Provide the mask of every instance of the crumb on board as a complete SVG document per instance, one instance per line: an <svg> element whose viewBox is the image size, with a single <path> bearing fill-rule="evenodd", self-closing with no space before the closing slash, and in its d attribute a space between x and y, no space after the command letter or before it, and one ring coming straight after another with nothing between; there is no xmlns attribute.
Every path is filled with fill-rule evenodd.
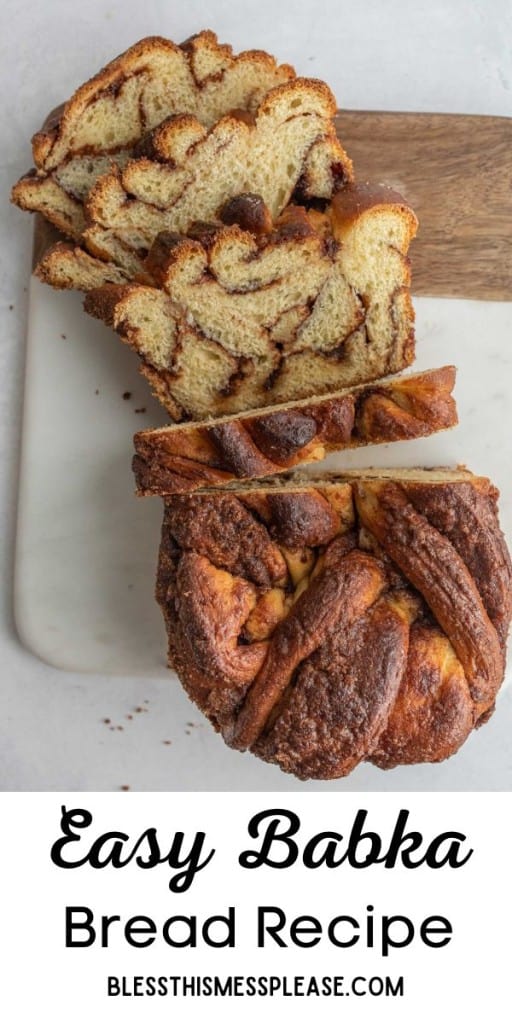
<svg viewBox="0 0 512 1024"><path fill-rule="evenodd" d="M14 310L14 305L12 304L9 305L9 309L10 311Z"/></svg>
<svg viewBox="0 0 512 1024"><path fill-rule="evenodd" d="M125 784L120 787L121 791L129 791L131 787L130 786Z"/></svg>
<svg viewBox="0 0 512 1024"><path fill-rule="evenodd" d="M172 745L172 741L167 739L162 741L163 745Z"/></svg>
<svg viewBox="0 0 512 1024"><path fill-rule="evenodd" d="M67 340L67 335L63 333L62 332L60 336L62 340Z"/></svg>
<svg viewBox="0 0 512 1024"><path fill-rule="evenodd" d="M139 407L140 408L137 408L133 411L137 414L142 414L146 413L146 407Z"/></svg>
<svg viewBox="0 0 512 1024"><path fill-rule="evenodd" d="M95 389L95 395L99 395L99 389Z"/></svg>
<svg viewBox="0 0 512 1024"><path fill-rule="evenodd" d="M127 401L131 399L132 395L132 392L130 391L124 391L122 395L123 400Z"/></svg>
<svg viewBox="0 0 512 1024"><path fill-rule="evenodd" d="M134 721L134 713L140 714L149 711L149 708L141 705L136 706L138 707L133 707L130 711L125 713L123 717L125 721ZM106 716L101 719L101 723L108 727L110 731L124 731L124 726L113 722L111 718ZM143 704L149 704L149 700L145 700Z"/></svg>

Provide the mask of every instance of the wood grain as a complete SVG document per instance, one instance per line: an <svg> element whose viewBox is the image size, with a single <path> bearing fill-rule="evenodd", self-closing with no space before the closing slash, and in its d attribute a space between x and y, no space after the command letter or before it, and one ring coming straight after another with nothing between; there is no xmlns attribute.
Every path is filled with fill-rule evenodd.
<svg viewBox="0 0 512 1024"><path fill-rule="evenodd" d="M356 178L391 184L408 199L417 214L420 224L418 235L410 249L413 292L419 295L463 297L491 300L512 300L512 119L499 117L445 114L348 111L337 115L338 134L355 165Z"/></svg>

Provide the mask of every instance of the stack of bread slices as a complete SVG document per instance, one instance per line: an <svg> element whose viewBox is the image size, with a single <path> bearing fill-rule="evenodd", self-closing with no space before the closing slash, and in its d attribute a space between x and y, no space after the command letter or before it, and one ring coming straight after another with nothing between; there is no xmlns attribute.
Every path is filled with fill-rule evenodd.
<svg viewBox="0 0 512 1024"><path fill-rule="evenodd" d="M21 208L42 213L65 237L46 250L35 272L52 287L81 289L88 313L105 321L135 350L145 377L173 423L136 434L134 468L139 493L164 496L165 510L157 588L169 633L169 658L191 696L232 746L252 751L303 778L339 778L365 759L384 766L442 759L457 750L470 731L490 715L504 671L504 647L511 610L511 566L497 520L495 488L462 470L322 474L314 479L290 472L333 451L424 436L457 423L452 365L402 377L392 376L414 361L414 327L408 249L418 223L407 201L388 186L360 183L335 130L336 101L324 82L297 77L292 68L257 50L236 55L211 32L202 32L180 46L159 37L142 40L79 88L33 138L34 168L13 187L13 199Z"/></svg>

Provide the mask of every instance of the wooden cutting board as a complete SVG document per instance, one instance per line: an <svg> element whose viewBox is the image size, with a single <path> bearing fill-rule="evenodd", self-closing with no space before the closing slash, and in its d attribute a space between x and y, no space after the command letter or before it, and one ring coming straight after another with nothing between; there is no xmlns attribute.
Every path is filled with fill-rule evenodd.
<svg viewBox="0 0 512 1024"><path fill-rule="evenodd" d="M410 251L413 273L413 292L420 295L475 298L489 300L512 300L512 118L448 114L341 111L337 117L337 130L342 143L353 160L357 179L386 183L395 187L409 200L419 218L420 229Z"/></svg>

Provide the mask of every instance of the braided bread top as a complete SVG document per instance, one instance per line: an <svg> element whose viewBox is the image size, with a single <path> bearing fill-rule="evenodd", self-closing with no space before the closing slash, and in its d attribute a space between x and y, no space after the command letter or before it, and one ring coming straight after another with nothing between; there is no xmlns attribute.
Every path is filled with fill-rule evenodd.
<svg viewBox="0 0 512 1024"><path fill-rule="evenodd" d="M343 777L364 759L382 767L444 759L456 751L473 728L489 718L504 674L506 636L512 612L512 568L497 516L497 491L489 481L464 472L390 474L287 484L175 496L165 507L157 590L168 628L170 660L188 692L231 747L252 752L302 779Z"/></svg>

